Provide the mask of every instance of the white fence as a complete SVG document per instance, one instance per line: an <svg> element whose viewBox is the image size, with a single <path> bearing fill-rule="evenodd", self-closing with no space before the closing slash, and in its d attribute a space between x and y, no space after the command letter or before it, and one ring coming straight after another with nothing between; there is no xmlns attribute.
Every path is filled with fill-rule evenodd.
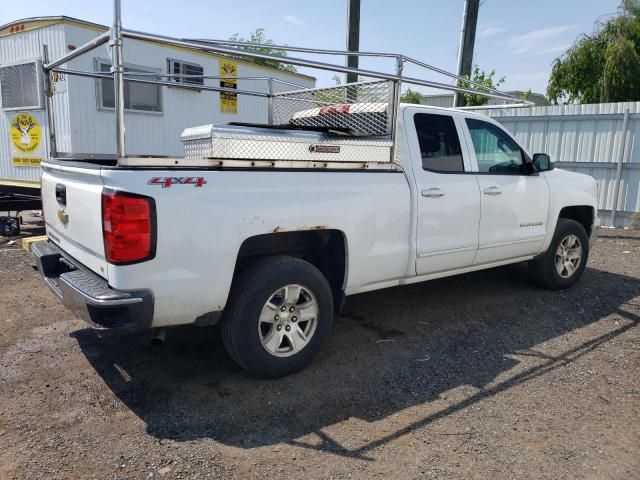
<svg viewBox="0 0 640 480"><path fill-rule="evenodd" d="M640 226L640 157L640 102L617 103L520 108L473 110L492 117L504 124L531 153L544 152L550 154L557 167L590 175L598 182L599 206L599 215L604 225L621 227Z"/></svg>

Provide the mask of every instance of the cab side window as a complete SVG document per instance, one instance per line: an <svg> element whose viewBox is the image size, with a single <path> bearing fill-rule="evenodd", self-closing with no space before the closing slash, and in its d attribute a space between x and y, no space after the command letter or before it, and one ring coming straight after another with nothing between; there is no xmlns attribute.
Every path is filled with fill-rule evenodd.
<svg viewBox="0 0 640 480"><path fill-rule="evenodd" d="M482 173L505 174L520 174L524 173L524 163L525 165L524 153L512 138L501 129L495 125L491 123L467 117L466 122L470 132L477 160L479 172Z"/></svg>
<svg viewBox="0 0 640 480"><path fill-rule="evenodd" d="M423 169L441 173L450 173L463 172L464 170L461 148L457 131L453 118L447 115L427 114L418 113L414 115L414 122L418 138L420 149Z"/></svg>

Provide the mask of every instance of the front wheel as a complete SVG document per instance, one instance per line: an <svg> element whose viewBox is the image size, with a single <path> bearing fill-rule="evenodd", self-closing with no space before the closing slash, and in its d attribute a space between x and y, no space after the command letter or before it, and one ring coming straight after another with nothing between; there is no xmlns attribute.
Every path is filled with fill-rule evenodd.
<svg viewBox="0 0 640 480"><path fill-rule="evenodd" d="M314 266L302 260L291 257L280 256L267 258L257 262L242 272L234 283L222 324L223 341L229 354L240 366L260 377L280 377L301 369L312 360L331 331L333 316L333 300L330 287L324 275Z"/></svg>
<svg viewBox="0 0 640 480"><path fill-rule="evenodd" d="M589 246L587 234L583 226L575 220L559 218L554 236L546 253L540 257L530 262L529 266L532 278L539 286L553 290L565 289L571 287L581 276L586 266L589 252Z"/></svg>

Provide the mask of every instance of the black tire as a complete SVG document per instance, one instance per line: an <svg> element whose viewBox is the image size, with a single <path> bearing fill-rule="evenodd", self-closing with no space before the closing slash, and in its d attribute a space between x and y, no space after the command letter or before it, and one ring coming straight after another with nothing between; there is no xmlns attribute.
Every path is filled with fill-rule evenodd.
<svg viewBox="0 0 640 480"><path fill-rule="evenodd" d="M330 287L324 275L313 265L297 258L285 256L275 256L260 260L248 267L234 280L221 325L222 338L228 352L236 363L256 376L273 378L287 375L301 369L311 362L325 340L331 333L333 318L333 299ZM296 353L283 357L272 354L261 342L259 319L265 305L275 292L291 284L301 285L314 296L317 306L315 329L304 347ZM284 340L285 347L289 340Z"/></svg>
<svg viewBox="0 0 640 480"><path fill-rule="evenodd" d="M552 290L560 290L569 288L576 283L581 276L586 266L589 252L589 240L586 232L583 226L578 222L574 220L563 218L559 218L554 235L550 245L545 254L533 260L529 264L529 269L532 280L540 286ZM580 262L575 269L572 274L566 277L560 274L556 266L556 258L558 249L561 243L573 234L580 242L581 257ZM566 271L564 275L569 274Z"/></svg>

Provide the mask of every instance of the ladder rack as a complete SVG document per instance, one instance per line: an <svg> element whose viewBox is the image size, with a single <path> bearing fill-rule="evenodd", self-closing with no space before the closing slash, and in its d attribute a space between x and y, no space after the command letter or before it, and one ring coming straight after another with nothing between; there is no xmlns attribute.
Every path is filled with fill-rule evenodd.
<svg viewBox="0 0 640 480"><path fill-rule="evenodd" d="M202 39L183 39L124 29L121 20L121 0L114 0L114 17L111 29L56 60L50 62L45 48L43 66L47 99L47 112L50 129L51 157L58 158L54 121L51 76L54 72L93 78L114 78L116 138L116 159L119 163L127 157L125 148L124 81L191 89L225 92L267 98L269 124L286 124L350 129L354 134L387 135L394 146L397 135L397 121L402 83L406 84L488 97L513 102L510 106L526 106L534 104L498 90L481 85L426 63L401 54L378 52L330 50L278 45L268 45L274 50L304 54L335 56L347 58L353 56L394 60L393 71L389 72L359 68L296 57L273 55L259 51L264 45L226 40ZM123 61L123 39L129 39L168 45L235 58L251 58L339 73L352 73L368 80L327 88L303 89L293 83L266 77L245 77L249 79L267 82L267 91L240 89L175 82L175 78L221 78L212 76L151 73L125 73ZM63 68L63 64L107 43L111 49L112 67L110 72L92 72ZM408 64L475 86L476 89L420 78L403 75L404 66ZM296 88L290 91L274 93L273 87L274 81ZM394 151L392 147L391 158L393 162Z"/></svg>

